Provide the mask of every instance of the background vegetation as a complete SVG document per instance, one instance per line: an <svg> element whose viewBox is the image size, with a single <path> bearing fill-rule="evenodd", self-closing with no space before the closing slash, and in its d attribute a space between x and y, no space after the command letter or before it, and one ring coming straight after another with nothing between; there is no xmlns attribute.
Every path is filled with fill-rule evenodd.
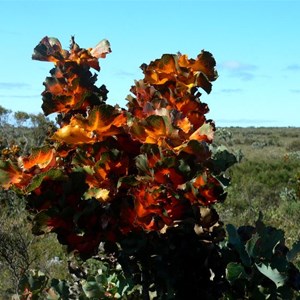
<svg viewBox="0 0 300 300"><path fill-rule="evenodd" d="M0 299L10 299L9 296L13 294L17 294L20 281L27 270L32 269L40 270L51 277L62 278L66 278L68 274L67 269L67 261L63 249L59 244L55 236L50 234L43 237L33 235L30 223L30 214L25 209L25 202L22 196L17 194L11 190L0 190ZM0 106L0 146L1 156L9 157L11 151L26 153L33 147L40 146L45 139L48 132L55 124L42 114L35 115L24 112L13 112Z"/></svg>
<svg viewBox="0 0 300 300"><path fill-rule="evenodd" d="M286 233L287 243L290 245L300 238L300 229L297 225L300 215L300 132L299 128L226 128L218 130L216 142L225 144L238 154L239 162L230 168L229 172L231 179L231 184L228 190L228 196L225 202L219 205L217 209L224 223L231 223L237 226L248 224L253 224L260 212L262 212L264 217L264 222L275 227L283 229Z"/></svg>

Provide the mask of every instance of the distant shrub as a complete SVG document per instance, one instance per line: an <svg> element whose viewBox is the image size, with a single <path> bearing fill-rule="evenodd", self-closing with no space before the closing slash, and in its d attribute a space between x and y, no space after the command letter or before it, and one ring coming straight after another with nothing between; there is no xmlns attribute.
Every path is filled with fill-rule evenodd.
<svg viewBox="0 0 300 300"><path fill-rule="evenodd" d="M241 145L242 143L242 141L238 138L234 138L232 141L234 145Z"/></svg>
<svg viewBox="0 0 300 300"><path fill-rule="evenodd" d="M251 145L255 142L257 141L253 138L251 137L246 137L244 140L244 144L247 145Z"/></svg>
<svg viewBox="0 0 300 300"><path fill-rule="evenodd" d="M268 146L277 146L277 147L282 145L282 143L280 141L278 136L271 136L267 141Z"/></svg>
<svg viewBox="0 0 300 300"><path fill-rule="evenodd" d="M267 146L267 143L263 141L256 141L254 142L253 142L251 146L254 148L262 149L263 148Z"/></svg>
<svg viewBox="0 0 300 300"><path fill-rule="evenodd" d="M300 140L295 140L291 142L287 145L286 149L289 151L300 151Z"/></svg>

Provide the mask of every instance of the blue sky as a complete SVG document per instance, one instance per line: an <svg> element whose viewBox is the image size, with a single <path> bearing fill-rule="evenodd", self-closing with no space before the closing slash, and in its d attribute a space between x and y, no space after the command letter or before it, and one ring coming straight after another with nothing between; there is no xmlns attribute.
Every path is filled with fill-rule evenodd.
<svg viewBox="0 0 300 300"><path fill-rule="evenodd" d="M194 59L202 49L212 52L216 60L219 78L215 81L210 95L203 94L201 100L209 105L210 111L208 118L215 120L217 126L300 126L300 40L299 36L300 20L300 1L281 1L231 0L210 1L166 0L154 1L76 0L44 0L28 1L0 0L0 105L12 110L34 113L41 112L41 93L44 89L42 83L52 67L52 63L31 61L32 50L44 36L57 37L61 42L64 48L68 48L71 35L75 35L76 42L83 48L92 47L105 37L111 42L112 52L106 59L100 61L101 71L98 77L98 85L105 83L109 91L109 103L125 107L126 103L125 99L134 80L142 78L142 73L139 66L160 57L164 53L175 53L179 51Z"/></svg>

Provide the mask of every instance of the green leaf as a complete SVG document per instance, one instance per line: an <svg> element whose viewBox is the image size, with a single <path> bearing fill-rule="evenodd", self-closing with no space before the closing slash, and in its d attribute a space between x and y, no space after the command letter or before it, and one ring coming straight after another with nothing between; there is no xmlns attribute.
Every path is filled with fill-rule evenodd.
<svg viewBox="0 0 300 300"><path fill-rule="evenodd" d="M228 151L225 146L221 146L214 150L213 157L213 171L217 174L218 174L225 171L230 167L236 163L237 163L237 161L236 156Z"/></svg>
<svg viewBox="0 0 300 300"><path fill-rule="evenodd" d="M143 144L140 149L141 153L150 154L155 156L160 157L162 156L161 149L157 146L159 145L153 144Z"/></svg>
<svg viewBox="0 0 300 300"><path fill-rule="evenodd" d="M176 164L176 158L174 157L165 157L161 159L162 160L157 163L157 166L164 168L173 168Z"/></svg>
<svg viewBox="0 0 300 300"><path fill-rule="evenodd" d="M257 253L256 249L257 243L257 242L259 239L260 238L258 234L256 233L252 235L251 239L249 239L246 243L245 247L246 251L250 257L255 257Z"/></svg>
<svg viewBox="0 0 300 300"><path fill-rule="evenodd" d="M104 296L104 292L102 287L95 281L86 281L82 284L82 288L86 296L90 299L97 299Z"/></svg>
<svg viewBox="0 0 300 300"><path fill-rule="evenodd" d="M257 268L261 273L274 282L277 288L284 285L287 279L286 275L279 273L279 271L277 269L273 268L269 265L263 264L255 264Z"/></svg>
<svg viewBox="0 0 300 300"><path fill-rule="evenodd" d="M247 253L245 249L245 246L241 240L236 229L232 224L228 224L226 227L226 229L228 233L228 242L239 254L240 258L242 262L245 266L251 266L251 259Z"/></svg>
<svg viewBox="0 0 300 300"><path fill-rule="evenodd" d="M67 177L63 172L62 170L56 169L52 169L44 173L39 174L34 177L33 178L30 184L27 186L26 191L29 192L33 191L34 190L40 186L44 179L59 180L66 180L67 178Z"/></svg>
<svg viewBox="0 0 300 300"><path fill-rule="evenodd" d="M282 286L277 289L277 294L279 299L292 299L299 300L300 298L299 298L300 296L298 295L297 299L293 290L290 286L286 284L287 285Z"/></svg>
<svg viewBox="0 0 300 300"><path fill-rule="evenodd" d="M150 115L150 116L146 118L148 125L148 126L154 130L159 129L164 131L165 132L167 125L170 125L169 119L165 116L154 115Z"/></svg>
<svg viewBox="0 0 300 300"><path fill-rule="evenodd" d="M137 180L135 175L132 175L128 176L120 177L118 181L117 186L118 190L121 186L127 186L131 187L136 186L139 184L139 181Z"/></svg>
<svg viewBox="0 0 300 300"><path fill-rule="evenodd" d="M140 172L143 176L148 175L153 176L153 170L149 168L148 161L148 159L146 155L145 154L141 154L136 157L136 166Z"/></svg>
<svg viewBox="0 0 300 300"><path fill-rule="evenodd" d="M237 280L238 279L247 278L247 275L244 268L240 263L231 262L227 265L226 272L226 277L230 283L231 283Z"/></svg>
<svg viewBox="0 0 300 300"><path fill-rule="evenodd" d="M69 290L69 286L67 282L63 280L53 279L52 279L51 283L51 287L58 293L61 298L56 298L59 299L69 299L70 294ZM46 298L51 300L54 298Z"/></svg>
<svg viewBox="0 0 300 300"><path fill-rule="evenodd" d="M262 216L260 216L258 221L256 223L256 230L259 235L261 239L260 242L259 247L257 247L257 251L261 257L271 260L276 248L278 244L283 243L284 245L284 233L282 230L267 226L262 222Z"/></svg>
<svg viewBox="0 0 300 300"><path fill-rule="evenodd" d="M182 173L184 174L188 174L191 170L191 168L186 162L184 159L180 159L179 162L178 170Z"/></svg>

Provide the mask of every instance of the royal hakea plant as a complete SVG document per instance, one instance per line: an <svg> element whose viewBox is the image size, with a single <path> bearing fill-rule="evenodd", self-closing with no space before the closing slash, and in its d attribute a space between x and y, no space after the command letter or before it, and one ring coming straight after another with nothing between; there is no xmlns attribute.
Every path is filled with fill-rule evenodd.
<svg viewBox="0 0 300 300"><path fill-rule="evenodd" d="M200 99L202 90L210 94L213 82L217 77L214 58L208 51L202 51L195 60L181 54L164 54L161 58L141 66L145 78L135 82L127 99L127 109L106 104L107 92L106 86L96 87L97 75L92 73L90 69L100 70L98 60L111 52L108 40L101 41L95 48L83 49L71 39L70 50L64 50L57 39L45 37L34 49L33 60L53 62L54 66L44 83L45 89L42 94L44 115L56 113L58 127L49 137L43 147L32 149L31 155L18 157L12 150L4 152L0 161L0 180L3 188L12 189L26 195L28 209L34 214L33 231L36 235L54 231L60 243L66 245L68 250L85 259L98 255L100 247L120 264L126 277L134 284L139 284L142 288L143 299L150 299L151 292L161 299L217 299L226 288L225 273L226 266L220 259L220 249L216 244L224 239L225 231L213 206L216 202L224 201L226 194L225 189L229 182L223 172L236 161L226 150L216 151L212 144L215 130L214 123L204 117L209 109Z"/></svg>
<svg viewBox="0 0 300 300"><path fill-rule="evenodd" d="M129 232L150 231L163 231L188 218L193 218L195 223L201 226L201 209L223 199L225 194L221 183L214 172L209 145L212 141L215 129L212 121L207 121L205 115L208 111L207 105L201 102L199 88L204 89L208 94L211 90L211 82L217 78L214 59L209 52L202 51L196 59L190 59L185 55L164 55L159 59L141 67L145 76L142 80L137 81L131 89L132 95L128 96L128 110L106 104L107 94L106 86L96 87L97 75L90 72L90 67L100 71L98 59L111 51L108 41L101 41L95 48L87 49L80 48L73 39L69 51L63 50L60 43L57 39L45 37L34 50L33 59L53 62L55 66L50 72L44 83L45 89L42 94L43 102L42 108L45 114L58 113L57 119L59 127L44 147L33 150L30 156L12 158L1 162L1 183L4 188L14 188L28 195L28 206L39 213L35 217L35 232L57 232L59 240L73 250L88 256L96 252L101 241L117 241Z"/></svg>

